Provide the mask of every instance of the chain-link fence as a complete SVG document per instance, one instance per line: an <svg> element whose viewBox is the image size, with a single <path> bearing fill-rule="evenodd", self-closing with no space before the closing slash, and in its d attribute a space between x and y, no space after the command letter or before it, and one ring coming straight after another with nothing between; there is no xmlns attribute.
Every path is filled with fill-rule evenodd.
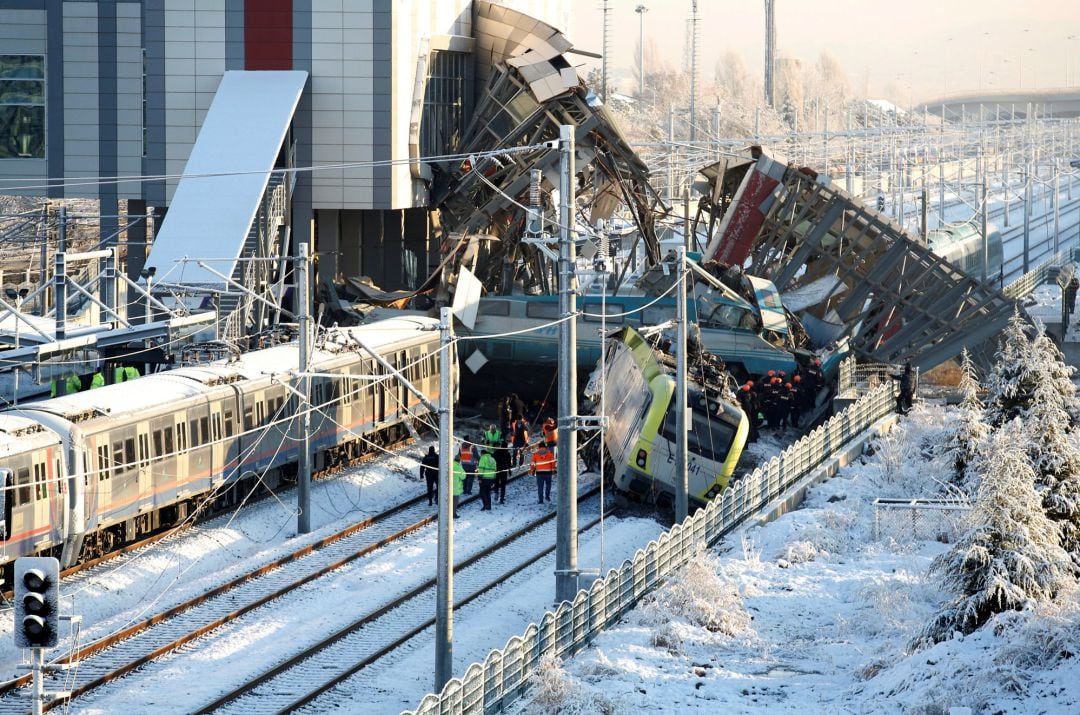
<svg viewBox="0 0 1080 715"><path fill-rule="evenodd" d="M898 540L935 540L950 544L965 531L971 510L971 503L960 499L897 499L879 498L874 501L874 539L891 538Z"/></svg>
<svg viewBox="0 0 1080 715"><path fill-rule="evenodd" d="M711 545L756 513L894 408L892 385L882 386L867 394L745 478L738 481L717 498L637 552L635 556L579 592L572 602L564 602L554 611L546 612L538 624L530 624L522 635L511 638L503 649L492 651L483 662L470 665L462 678L450 680L440 694L429 694L410 715L450 715L500 712L525 691L530 677L545 656L565 657L580 651L597 634L638 603L640 599L663 583L672 573L687 563L698 548Z"/></svg>

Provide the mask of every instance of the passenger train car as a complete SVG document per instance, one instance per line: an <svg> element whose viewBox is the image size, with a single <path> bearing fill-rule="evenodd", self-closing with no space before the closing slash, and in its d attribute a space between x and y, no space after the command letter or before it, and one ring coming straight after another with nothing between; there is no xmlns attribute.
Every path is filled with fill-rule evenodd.
<svg viewBox="0 0 1080 715"><path fill-rule="evenodd" d="M604 391L605 412L609 417L604 446L613 465L615 485L620 489L648 501L667 501L674 497L676 434L676 409L675 378L650 345L633 328L623 328L609 339L605 361L606 380L600 381L599 370L593 376L587 392L597 409L600 389ZM719 494L727 485L746 444L749 428L748 419L739 407L724 400L714 391L688 380L688 403L690 407L688 477L690 502L701 505Z"/></svg>
<svg viewBox="0 0 1080 715"><path fill-rule="evenodd" d="M244 354L238 359L182 368L84 392L38 402L0 413L0 474L3 478L0 565L6 572L15 558L27 555L57 555L65 568L178 522L204 506L221 507L240 500L253 488L273 488L295 476L299 447L298 346L292 343ZM404 431L404 422L428 410L361 347L361 342L397 368L433 402L439 400L439 321L426 318L401 318L354 328L329 330L311 355L312 411L310 432L313 470L320 471L366 452L373 443L389 442Z"/></svg>
<svg viewBox="0 0 1080 715"><path fill-rule="evenodd" d="M963 223L930 232L928 238L929 248L960 268L965 273L974 277L982 277L984 248L982 234L978 228L969 223ZM1003 265L1003 249L1001 232L991 224L987 226L988 240L986 244L987 264L987 276L989 280L997 280Z"/></svg>

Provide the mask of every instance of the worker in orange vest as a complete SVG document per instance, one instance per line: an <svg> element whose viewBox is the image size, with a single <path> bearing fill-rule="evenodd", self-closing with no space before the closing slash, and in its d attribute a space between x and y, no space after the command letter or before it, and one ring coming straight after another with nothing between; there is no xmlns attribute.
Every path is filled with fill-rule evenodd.
<svg viewBox="0 0 1080 715"><path fill-rule="evenodd" d="M530 472L536 476L538 495L538 503L542 504L546 501L550 501L550 495L552 483L552 478L556 470L556 457L546 444L541 444L533 454L531 458Z"/></svg>
<svg viewBox="0 0 1080 715"><path fill-rule="evenodd" d="M549 417L544 422L542 427L544 442L548 448L554 451L557 444L558 435L556 422L553 418Z"/></svg>

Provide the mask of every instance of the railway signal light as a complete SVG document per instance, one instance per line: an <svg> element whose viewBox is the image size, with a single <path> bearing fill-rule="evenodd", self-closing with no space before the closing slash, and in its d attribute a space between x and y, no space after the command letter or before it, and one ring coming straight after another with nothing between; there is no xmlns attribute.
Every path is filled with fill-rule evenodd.
<svg viewBox="0 0 1080 715"><path fill-rule="evenodd" d="M16 560L14 592L15 598L15 612L14 635L16 647L24 648L46 648L55 646L58 642L59 604L59 561L54 557L25 557Z"/></svg>

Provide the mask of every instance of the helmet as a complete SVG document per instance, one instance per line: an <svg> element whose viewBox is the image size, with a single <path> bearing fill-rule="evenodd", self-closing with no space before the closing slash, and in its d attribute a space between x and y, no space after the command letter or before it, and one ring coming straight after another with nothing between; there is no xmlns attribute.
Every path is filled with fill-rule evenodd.
<svg viewBox="0 0 1080 715"><path fill-rule="evenodd" d="M784 387L790 390L791 388L792 390L792 384L789 382L784 384Z"/></svg>
<svg viewBox="0 0 1080 715"><path fill-rule="evenodd" d="M776 385L780 384L782 380L778 377L773 377L771 381L771 384Z"/></svg>
<svg viewBox="0 0 1080 715"><path fill-rule="evenodd" d="M798 383L802 382L801 381L801 376L797 374L793 376L793 382Z"/></svg>
<svg viewBox="0 0 1080 715"><path fill-rule="evenodd" d="M744 384L748 387L752 388L755 384L752 380L749 380Z"/></svg>
<svg viewBox="0 0 1080 715"><path fill-rule="evenodd" d="M778 374L780 378L785 378L786 376L786 372L781 370Z"/></svg>
<svg viewBox="0 0 1080 715"><path fill-rule="evenodd" d="M771 378L775 376L776 374L774 370L769 370L767 374L767 376Z"/></svg>
<svg viewBox="0 0 1080 715"><path fill-rule="evenodd" d="M745 392L749 392L750 388L750 384L746 384L742 386L742 390Z"/></svg>
<svg viewBox="0 0 1080 715"><path fill-rule="evenodd" d="M816 359L814 364L816 365L814 366L821 366L822 362L820 359Z"/></svg>

